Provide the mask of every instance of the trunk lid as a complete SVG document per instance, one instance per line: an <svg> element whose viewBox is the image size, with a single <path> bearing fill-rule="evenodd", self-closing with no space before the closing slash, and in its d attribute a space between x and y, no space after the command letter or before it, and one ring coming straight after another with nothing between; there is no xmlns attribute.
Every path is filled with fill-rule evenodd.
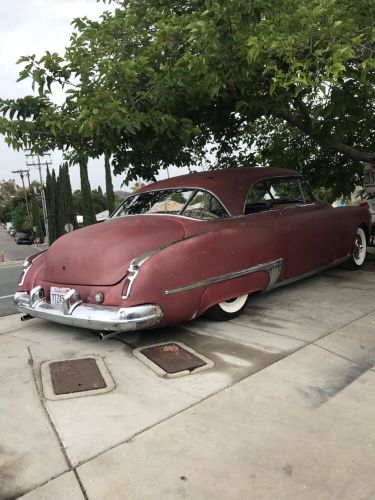
<svg viewBox="0 0 375 500"><path fill-rule="evenodd" d="M55 283L74 285L96 285L108 286L119 282L126 274L130 263L134 258L160 246L184 239L184 229L182 224L172 217L151 215L123 217L110 220L74 231L63 236L54 242L46 253L44 280Z"/></svg>

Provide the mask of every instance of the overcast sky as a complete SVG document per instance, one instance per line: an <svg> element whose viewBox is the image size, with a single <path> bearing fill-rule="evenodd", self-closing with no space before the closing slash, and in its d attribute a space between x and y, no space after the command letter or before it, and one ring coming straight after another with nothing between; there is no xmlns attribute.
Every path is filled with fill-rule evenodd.
<svg viewBox="0 0 375 500"><path fill-rule="evenodd" d="M81 17L98 18L103 11L109 8L94 0L0 0L0 98L16 98L32 93L29 81L16 82L21 67L15 63L20 56L35 54L39 57L47 50L63 54L65 46L69 44L69 38L72 31L71 22L75 17ZM20 185L20 177L12 173L12 170L26 168L26 162L24 153L14 151L8 147L0 135L0 180L15 178ZM103 160L92 160L89 164L89 174L91 187L96 189L99 184L105 191L105 182ZM79 189L80 185L78 167L74 166L69 170L73 189ZM57 152L52 154L53 167L58 168L62 157ZM113 180L115 190L120 189L123 181L122 176L115 176ZM188 172L182 169L171 169L173 174L182 174ZM37 170L32 167L31 172L32 180L38 178ZM165 177L163 172L159 178Z"/></svg>

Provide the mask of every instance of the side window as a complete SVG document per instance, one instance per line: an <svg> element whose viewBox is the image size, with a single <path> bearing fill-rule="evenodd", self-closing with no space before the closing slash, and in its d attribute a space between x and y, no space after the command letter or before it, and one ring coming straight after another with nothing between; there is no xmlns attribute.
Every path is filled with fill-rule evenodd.
<svg viewBox="0 0 375 500"><path fill-rule="evenodd" d="M227 212L218 200L214 196L207 192L203 191L197 191L193 197L192 197L187 205L181 213L181 215L194 218L207 220L208 219L213 219L224 218L228 216Z"/></svg>
<svg viewBox="0 0 375 500"><path fill-rule="evenodd" d="M298 178L279 178L271 180L272 185L271 190L274 201L274 203L278 204L303 203L303 198Z"/></svg>
<svg viewBox="0 0 375 500"><path fill-rule="evenodd" d="M306 204L310 203L314 203L316 200L315 196L314 196L308 183L307 181L301 180L301 186L303 194L305 201Z"/></svg>
<svg viewBox="0 0 375 500"><path fill-rule="evenodd" d="M257 182L251 187L247 196L245 208L245 213L247 214L265 211L272 208L272 202L273 198L270 190L271 188L270 182L267 180L263 180Z"/></svg>
<svg viewBox="0 0 375 500"><path fill-rule="evenodd" d="M286 177L284 178L275 178L265 179L254 184L250 189L246 199L245 212L247 214L268 210L272 208L283 208L297 204L301 204L305 202L301 190L299 180L297 177Z"/></svg>

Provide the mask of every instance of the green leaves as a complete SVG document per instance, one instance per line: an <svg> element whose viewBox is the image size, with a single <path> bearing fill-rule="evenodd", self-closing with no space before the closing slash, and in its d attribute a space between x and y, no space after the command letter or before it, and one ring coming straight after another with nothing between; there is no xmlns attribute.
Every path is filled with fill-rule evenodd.
<svg viewBox="0 0 375 500"><path fill-rule="evenodd" d="M21 57L20 79L29 79L39 95L32 101L5 102L0 109L7 121L0 126L14 147L29 144L39 148L56 147L63 149L77 159L82 154L99 157L104 151L112 152L116 171L132 179L142 176L150 180L160 168L171 164L193 166L201 162L206 150L212 150L212 143L217 144L213 161L231 165L254 159L248 152L256 139L244 131L252 124L267 121L278 130L280 119L291 135L294 128L314 142L311 150L302 152L308 158L318 157L314 147L330 151L340 141L365 152L371 148L367 138L375 133L373 115L375 79L375 37L374 22L366 0L283 0L276 2L269 0L184 0L146 0L142 2L121 1L114 12L104 14L101 20L75 19L72 24L74 30L64 56L48 51L39 60L34 56ZM59 106L54 105L54 93L58 89L64 93L64 102ZM296 161L303 165L302 153Z"/></svg>

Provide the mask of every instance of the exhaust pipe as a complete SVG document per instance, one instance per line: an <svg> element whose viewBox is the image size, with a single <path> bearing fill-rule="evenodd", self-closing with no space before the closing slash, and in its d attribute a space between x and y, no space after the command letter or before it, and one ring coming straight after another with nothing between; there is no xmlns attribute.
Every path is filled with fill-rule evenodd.
<svg viewBox="0 0 375 500"><path fill-rule="evenodd" d="M32 319L34 319L34 317L28 314L24 314L26 315L21 316L21 321L26 321Z"/></svg>
<svg viewBox="0 0 375 500"><path fill-rule="evenodd" d="M115 331L113 332L101 332L98 334L100 339L102 340L106 340L117 335L117 334L121 332Z"/></svg>

